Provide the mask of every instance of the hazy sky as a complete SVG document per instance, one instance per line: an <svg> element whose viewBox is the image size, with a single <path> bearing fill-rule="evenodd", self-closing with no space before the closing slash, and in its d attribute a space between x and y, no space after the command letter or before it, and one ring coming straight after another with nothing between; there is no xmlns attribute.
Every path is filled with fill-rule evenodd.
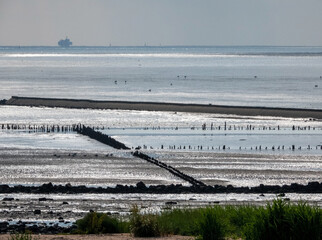
<svg viewBox="0 0 322 240"><path fill-rule="evenodd" d="M322 0L0 0L0 45L57 45L58 40L67 36L73 41L74 45L145 45L204 45L313 45L322 46Z"/></svg>

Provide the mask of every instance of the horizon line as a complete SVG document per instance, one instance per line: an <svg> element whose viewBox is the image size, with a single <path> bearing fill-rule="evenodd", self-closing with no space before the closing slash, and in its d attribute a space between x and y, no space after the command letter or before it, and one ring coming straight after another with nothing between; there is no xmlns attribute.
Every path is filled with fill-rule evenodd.
<svg viewBox="0 0 322 240"><path fill-rule="evenodd" d="M64 47L66 48L87 47L140 47L144 48L157 47L322 47L322 45L72 45L74 46ZM51 47L64 48L57 45L0 45L0 47Z"/></svg>

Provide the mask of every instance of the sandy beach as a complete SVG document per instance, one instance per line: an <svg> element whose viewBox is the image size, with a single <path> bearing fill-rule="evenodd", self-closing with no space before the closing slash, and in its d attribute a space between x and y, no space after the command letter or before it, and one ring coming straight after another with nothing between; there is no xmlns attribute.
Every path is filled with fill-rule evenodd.
<svg viewBox="0 0 322 240"><path fill-rule="evenodd" d="M6 105L26 106L49 107L76 108L101 109L139 110L148 111L167 111L182 112L203 113L207 113L248 116L270 116L279 117L302 118L322 119L322 110L308 109L282 108L254 107L234 106L194 104L169 103L153 102L140 102L118 101L99 101L76 99L41 98L25 97L12 96L6 103Z"/></svg>

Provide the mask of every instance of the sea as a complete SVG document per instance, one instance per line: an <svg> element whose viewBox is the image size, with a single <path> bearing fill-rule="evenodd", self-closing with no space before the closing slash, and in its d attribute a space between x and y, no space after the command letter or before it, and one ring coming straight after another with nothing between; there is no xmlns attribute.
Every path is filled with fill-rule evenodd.
<svg viewBox="0 0 322 240"><path fill-rule="evenodd" d="M42 97L73 98L104 100L115 100L167 102L194 103L247 106L284 107L322 109L322 47L271 47L267 46L201 47L196 46L118 47L110 47L71 47L67 48L53 47L0 47L0 99L9 99L12 95L19 96Z"/></svg>
<svg viewBox="0 0 322 240"><path fill-rule="evenodd" d="M251 117L230 115L191 113L49 108L43 107L25 107L0 105L0 184L33 186L47 183L81 185L100 187L122 184L134 185L143 180L147 185L160 184L189 184L165 171L142 160L133 158L129 151L119 151L73 132L36 132L36 126L49 126L83 124L90 126L124 143L131 148L140 147L142 151L210 185L258 186L259 184L280 185L295 183L305 184L315 181L322 182L322 122L314 119L303 119L255 116ZM53 47L0 47L0 99L8 99L12 96L125 101L191 103L236 106L252 106L315 109L322 110L322 47L246 46L202 46L76 47L67 48ZM66 198L70 203L70 211L84 215L90 207L100 211L128 212L132 204L140 204L150 209L156 204L159 210L165 207L165 201L176 200L179 206L203 207L211 202L226 204L258 203L263 205L275 198L275 194L260 196L253 194L177 194L151 195L147 194L71 195L52 194L39 197L49 197L58 202ZM322 206L322 194L294 194L285 195L292 201L304 200ZM0 198L11 197L20 199L27 204L31 201L38 207L38 194L0 194ZM7 219L10 206L4 205L0 209L0 219ZM6 129L11 124L27 127L27 129ZM21 209L21 214L25 215L27 210Z"/></svg>

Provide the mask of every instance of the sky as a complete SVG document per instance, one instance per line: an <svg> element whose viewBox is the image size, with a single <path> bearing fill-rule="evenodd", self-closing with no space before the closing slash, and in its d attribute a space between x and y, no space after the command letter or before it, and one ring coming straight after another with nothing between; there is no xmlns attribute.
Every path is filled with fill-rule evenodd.
<svg viewBox="0 0 322 240"><path fill-rule="evenodd" d="M317 0L0 0L0 46L56 46L59 40L68 36L75 46L140 46L146 44L151 46L168 45L263 45L296 46L322 46L322 0Z"/></svg>

